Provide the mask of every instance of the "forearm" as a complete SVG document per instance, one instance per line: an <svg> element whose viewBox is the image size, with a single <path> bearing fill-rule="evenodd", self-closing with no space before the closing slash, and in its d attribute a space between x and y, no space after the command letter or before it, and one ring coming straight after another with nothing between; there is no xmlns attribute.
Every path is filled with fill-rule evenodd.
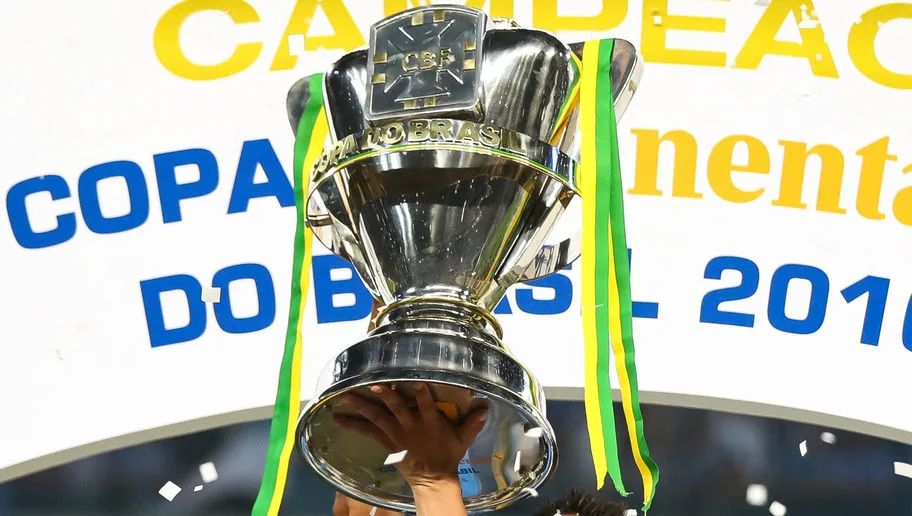
<svg viewBox="0 0 912 516"><path fill-rule="evenodd" d="M415 499L417 516L468 516L463 501L461 487L457 476L427 484L416 485L412 488Z"/></svg>

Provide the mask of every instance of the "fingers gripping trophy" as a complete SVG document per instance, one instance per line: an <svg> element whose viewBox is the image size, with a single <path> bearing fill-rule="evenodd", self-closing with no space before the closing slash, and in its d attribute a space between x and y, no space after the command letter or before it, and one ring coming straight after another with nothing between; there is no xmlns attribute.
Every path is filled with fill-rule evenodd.
<svg viewBox="0 0 912 516"><path fill-rule="evenodd" d="M579 232L562 228L580 202L578 163L581 150L579 87L583 44L568 45L545 31L526 29L468 7L435 5L405 11L372 25L369 49L350 52L334 64L319 80L330 142L315 163L303 166L310 175L303 195L307 225L320 242L353 265L379 305L369 336L339 353L318 380L318 394L304 409L297 426L296 445L305 462L338 490L370 504L394 510L414 511L414 501L401 464L408 464L408 446L435 446L435 435L424 435L425 443L397 443L395 436L375 426L381 412L392 417L382 393L395 392L399 410L434 408L450 420L465 451L458 468L467 510L498 509L526 496L548 479L557 464L558 450L554 432L545 417L545 395L539 381L507 349L500 323L491 313L510 286L563 270L581 254ZM642 67L633 45L615 39L610 65L614 110L620 117L633 95ZM312 77L297 82L288 95L288 116L295 131L314 93Z"/></svg>

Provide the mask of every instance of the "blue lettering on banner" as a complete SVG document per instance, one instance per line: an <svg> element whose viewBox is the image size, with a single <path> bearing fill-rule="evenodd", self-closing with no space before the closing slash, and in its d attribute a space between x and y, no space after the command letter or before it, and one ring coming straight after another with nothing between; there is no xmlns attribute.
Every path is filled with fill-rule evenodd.
<svg viewBox="0 0 912 516"><path fill-rule="evenodd" d="M265 329L274 322L276 314L275 292L272 277L267 268L259 264L241 264L222 269L215 274L212 281L212 286L220 289L220 301L214 304L214 311L218 325L225 332L235 334L249 333ZM246 279L253 280L257 292L258 308L257 314L249 317L237 318L232 311L230 300L230 284L235 281L240 281Z"/></svg>
<svg viewBox="0 0 912 516"><path fill-rule="evenodd" d="M193 276L182 274L141 281L140 286L151 346L156 347L192 341L202 336L207 327L207 310L202 298L202 284ZM276 310L274 284L272 277L267 268L258 264L239 264L222 269L213 276L212 285L221 291L220 299L213 307L218 326L227 333L238 334L260 331L272 325L275 320ZM249 317L238 318L233 313L230 301L230 286L234 281L253 280L257 294L257 313ZM167 328L165 324L161 296L164 292L182 291L186 300L186 312L188 316L188 322L184 327Z"/></svg>
<svg viewBox="0 0 912 516"><path fill-rule="evenodd" d="M335 255L321 255L312 257L312 271L317 322L321 324L328 323L360 320L368 316L371 312L373 305L373 298L356 272L354 266L345 260ZM350 304L337 306L333 300L335 296L341 297L346 294L354 298L354 303ZM333 270L345 270L345 279L331 280L331 274Z"/></svg>
<svg viewBox="0 0 912 516"><path fill-rule="evenodd" d="M151 346L155 347L185 342L197 339L202 336L206 328L206 308L202 298L202 285L192 276L183 274L148 280L140 281L140 286ZM166 328L164 318L161 299L161 294L171 291L182 291L187 299L188 322L184 327Z"/></svg>
<svg viewBox="0 0 912 516"><path fill-rule="evenodd" d="M268 139L244 142L238 164L228 208L228 214L247 212L250 199L273 196L277 199L281 207L291 207L295 205L294 193L293 188L273 148ZM262 168L267 179L265 183L254 183L254 177L258 166Z"/></svg>
<svg viewBox="0 0 912 516"><path fill-rule="evenodd" d="M202 299L202 283L191 275L182 274L141 281L140 285L151 345L155 347L195 340L204 334L207 323L207 311ZM273 279L267 268L258 264L241 264L224 268L214 275L212 285L221 289L221 300L213 306L218 326L227 333L249 333L265 329L274 323L276 314L275 290ZM318 324L361 320L370 315L374 300L351 263L335 255L318 255L312 257L313 291ZM532 288L521 286L515 288L516 307L522 312L535 315L553 315L567 312L572 305L573 287L570 278L559 272L526 284L533 287L550 289L554 294L547 299L535 299ZM253 316L238 319L232 311L230 300L230 283L243 280L252 280L256 287L258 312ZM188 324L179 328L166 328L160 295L171 291L181 291L187 301ZM634 303L634 317L656 318L658 311L657 303ZM513 313L506 296L498 306L500 313ZM341 301L347 297L349 302ZM333 271L345 271L340 274Z"/></svg>
<svg viewBox="0 0 912 516"><path fill-rule="evenodd" d="M56 215L57 224L55 228L41 232L36 232L33 228L26 207L26 199L33 194L48 193L52 201L68 198L72 195L66 182L62 177L55 175L49 175L25 180L13 186L7 194L7 210L13 234L18 243L23 247L29 249L37 249L57 245L71 239L76 233L76 217L73 212Z"/></svg>
<svg viewBox="0 0 912 516"><path fill-rule="evenodd" d="M87 227L95 233L102 234L117 233L133 229L141 225L149 218L149 194L143 173L140 167L135 163L127 161L116 161L95 166L88 169L78 178L78 192L82 214ZM110 178L123 178L125 182L130 204L130 211L125 215L108 218L102 213L98 195L98 181Z"/></svg>
<svg viewBox="0 0 912 516"><path fill-rule="evenodd" d="M799 264L787 264L775 269L770 281L767 316L770 326L781 332L800 335L808 335L818 332L825 323L831 283L827 274L820 268ZM752 328L755 324L755 315L751 313L720 309L720 304L748 299L758 292L760 284L760 269L756 263L747 258L732 256L720 256L709 261L704 272L704 279L720 280L725 271L737 272L741 276L736 285L710 291L703 296L699 322ZM866 302L860 337L860 344L879 346L890 285L890 279L868 275L845 288L839 292L848 305L865 296ZM790 286L797 281L803 281L810 285L810 293L805 314L801 317L792 317L786 314L785 308ZM912 351L912 298L910 298L904 316L902 332L902 344L907 350Z"/></svg>
<svg viewBox="0 0 912 516"><path fill-rule="evenodd" d="M76 213L55 208L55 201L77 197L82 219L89 230L97 234L113 234L135 229L148 222L151 211L149 190L143 169L134 161L113 161L92 166L82 172L72 190L65 179L58 175L44 175L27 179L12 186L6 196L7 213L15 240L25 249L39 249L63 244L75 236L78 223ZM155 178L163 223L168 224L183 221L182 204L191 199L203 197L214 192L219 184L220 175L217 159L211 151L199 148L191 148L153 155ZM227 211L228 214L246 212L252 199L274 197L281 208L294 207L294 192L288 177L269 139L244 141L238 160ZM128 214L111 217L104 216L98 189L98 182L111 178L123 179L130 202ZM35 231L33 222L38 216L50 212L55 214L57 226L43 231ZM192 167L198 171L199 179L187 182L178 182L177 169L183 166ZM257 169L262 169L267 179L262 182L253 182Z"/></svg>
<svg viewBox="0 0 912 516"><path fill-rule="evenodd" d="M158 154L153 157L156 173L163 219L164 223L177 222L182 220L180 204L182 200L201 197L214 192L218 184L219 173L216 158L210 151L203 149L188 149L168 153ZM199 180L187 183L178 183L176 169L180 166L194 166L199 171Z"/></svg>

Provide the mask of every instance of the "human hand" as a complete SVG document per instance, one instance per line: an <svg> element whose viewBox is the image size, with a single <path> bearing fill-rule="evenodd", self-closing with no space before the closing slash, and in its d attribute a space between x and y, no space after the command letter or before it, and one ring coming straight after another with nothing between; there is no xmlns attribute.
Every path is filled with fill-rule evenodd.
<svg viewBox="0 0 912 516"><path fill-rule="evenodd" d="M337 492L336 495L333 508L333 516L405 516L401 512L378 508L353 499Z"/></svg>
<svg viewBox="0 0 912 516"><path fill-rule="evenodd" d="M402 460L395 465L413 489L432 486L445 482L458 481L458 467L468 448L483 428L487 412L487 408L477 409L471 413L461 425L454 425L438 410L430 390L425 383L410 383L414 388L417 410L410 409L401 395L386 385L373 385L370 390L379 397L384 405L379 405L354 394L344 394L338 406L347 412L359 415L364 419L341 414L334 414L334 422L341 427L357 432L378 442L391 453L407 451Z"/></svg>

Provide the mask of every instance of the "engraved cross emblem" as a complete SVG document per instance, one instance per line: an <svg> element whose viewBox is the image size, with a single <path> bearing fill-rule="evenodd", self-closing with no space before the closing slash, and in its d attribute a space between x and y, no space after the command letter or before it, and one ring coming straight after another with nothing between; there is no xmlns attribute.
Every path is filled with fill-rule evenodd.
<svg viewBox="0 0 912 516"><path fill-rule="evenodd" d="M371 76L370 113L373 117L393 116L398 112L452 107L456 109L470 108L479 105L477 64L479 57L478 41L483 26L477 14L453 9L436 8L419 10L384 21L372 28L369 68Z"/></svg>

